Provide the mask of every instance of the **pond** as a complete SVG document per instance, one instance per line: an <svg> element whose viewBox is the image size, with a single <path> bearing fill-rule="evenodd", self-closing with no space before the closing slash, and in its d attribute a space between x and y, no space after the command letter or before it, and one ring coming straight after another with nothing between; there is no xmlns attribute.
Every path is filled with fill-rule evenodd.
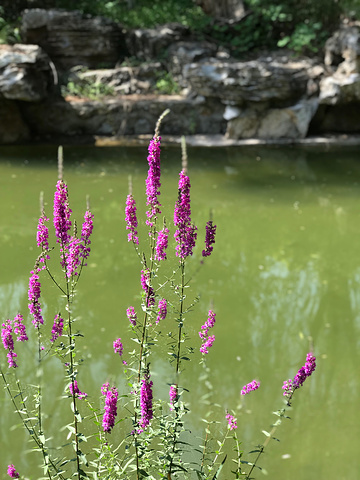
<svg viewBox="0 0 360 480"><path fill-rule="evenodd" d="M195 352L184 373L190 392L186 399L191 410L189 421L194 435L202 435L201 409L198 400L203 388L199 383L199 330L211 305L216 313L215 342L208 355L214 401L222 405L214 414L214 419L221 421L220 431L225 430L224 409L235 410L245 460L251 461L250 449L265 440L261 430L268 430L275 418L271 413L283 406L282 382L293 377L311 349L317 357L317 370L296 393L289 419L281 425L276 435L280 442L271 442L260 463L273 479L288 480L290 475L297 480L347 480L358 476L358 453L360 445L359 399L360 379L357 373L360 357L360 168L358 149L307 150L296 148L188 148L192 203L192 217L199 230L199 243L188 265L193 280L188 298L200 295L200 302L195 305L187 327ZM146 148L69 147L64 148L65 179L68 185L73 216L81 223L85 208L85 198L88 193L95 221L91 256L79 282L76 312L85 340L81 343L84 363L81 367L82 388L96 399L102 384L110 378L122 389L126 389L121 366L114 356L111 342L121 336L126 347L131 343L126 312L127 306L140 303L139 263L132 245L128 244L124 218L124 208L130 174L138 207L140 244L146 246L147 231L144 223L145 197L144 183L147 175ZM56 147L0 147L1 248L0 299L2 321L21 312L27 317L27 288L30 271L38 254L36 246L36 229L39 212L39 193L43 192L47 214L52 217L52 200L57 177ZM38 460L33 453L22 428L12 428L19 422L8 399L1 390L0 469L4 477L7 464L14 463L18 471L30 478L39 478ZM178 147L163 147L162 152L162 174L161 201L168 225L171 225L181 163L181 153ZM52 436L66 435L58 430L66 422L59 398L63 394L62 365L51 357L47 369L55 380L46 384L46 404L51 410L46 422ZM165 355L153 364L155 395L163 396L172 371ZM218 228L213 255L201 265L205 223L209 219L210 211ZM52 299L53 287L43 287L43 315L51 317L57 301ZM241 387L255 378L262 382L259 390L240 398ZM32 379L33 372L24 364L18 370ZM167 261L175 266L176 260L172 251ZM34 339L32 333L28 347L23 348L25 357ZM7 360L3 349L0 359L4 368ZM230 465L223 478L230 480Z"/></svg>

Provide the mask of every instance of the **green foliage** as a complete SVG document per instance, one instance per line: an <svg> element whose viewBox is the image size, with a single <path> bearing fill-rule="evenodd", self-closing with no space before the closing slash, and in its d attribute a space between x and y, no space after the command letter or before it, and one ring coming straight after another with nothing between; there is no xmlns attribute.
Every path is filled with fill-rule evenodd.
<svg viewBox="0 0 360 480"><path fill-rule="evenodd" d="M89 79L83 79L79 82L69 81L66 85L61 86L61 92L64 97L69 95L81 98L86 98L92 100L96 100L102 98L106 96L114 96L114 89L108 85L99 82L95 82Z"/></svg>
<svg viewBox="0 0 360 480"><path fill-rule="evenodd" d="M301 53L307 51L314 52L314 53L318 51L319 44L324 43L328 35L322 30L322 26L321 22L311 24L303 23L296 26L294 31L292 35L284 36L277 44L278 47L288 47L296 52Z"/></svg>
<svg viewBox="0 0 360 480"><path fill-rule="evenodd" d="M5 18L3 7L0 6L0 44L12 44L20 42L20 34L19 29L16 22L8 22Z"/></svg>
<svg viewBox="0 0 360 480"><path fill-rule="evenodd" d="M271 0L249 0L249 6L258 17L260 29L265 31L271 46L288 47L300 53L307 50L314 52L318 51L323 45L326 38L330 35L332 30L338 26L340 20L341 8L337 0L318 0L316 3L311 0L285 0L275 3Z"/></svg>
<svg viewBox="0 0 360 480"><path fill-rule="evenodd" d="M159 93L164 94L177 94L180 92L180 88L179 84L175 81L172 75L168 72L163 72L165 73L161 74L156 82L156 89Z"/></svg>
<svg viewBox="0 0 360 480"><path fill-rule="evenodd" d="M138 0L133 2L134 6L130 9L127 1L109 1L105 2L101 0L81 0L75 3L71 0L55 0L56 6L60 8L73 9L75 8L89 14L106 16L129 27L146 28L151 28L164 23L173 22L178 22L195 29L208 22L208 20L199 6L196 6L192 0L183 0L180 2L177 0Z"/></svg>

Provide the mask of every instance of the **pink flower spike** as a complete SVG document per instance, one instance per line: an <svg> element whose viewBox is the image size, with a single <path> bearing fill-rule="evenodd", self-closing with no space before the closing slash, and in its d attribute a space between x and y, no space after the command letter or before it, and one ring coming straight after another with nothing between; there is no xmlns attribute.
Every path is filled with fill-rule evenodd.
<svg viewBox="0 0 360 480"><path fill-rule="evenodd" d="M15 467L12 463L11 465L8 465L7 474L10 478L16 478L14 479L20 478L20 476L16 471Z"/></svg>
<svg viewBox="0 0 360 480"><path fill-rule="evenodd" d="M123 352L123 345L121 339L122 338L119 338L113 342L113 344L114 352L119 354L120 358L122 356Z"/></svg>
<svg viewBox="0 0 360 480"><path fill-rule="evenodd" d="M253 391L257 390L260 386L260 382L253 380L253 381L245 385L244 386L241 391L241 395L245 395Z"/></svg>
<svg viewBox="0 0 360 480"><path fill-rule="evenodd" d="M160 299L158 305L158 313L156 321L156 325L157 324L162 320L165 320L167 313L167 300L165 299Z"/></svg>
<svg viewBox="0 0 360 480"><path fill-rule="evenodd" d="M117 408L118 392L115 387L109 388L109 383L103 385L102 392L106 397L105 402L103 419L102 424L104 432L108 432L110 433L115 424L115 419L117 415Z"/></svg>
<svg viewBox="0 0 360 480"><path fill-rule="evenodd" d="M164 260L167 258L166 251L166 250L168 246L168 241L169 229L165 227L163 229L158 232L156 247L155 256L155 260L162 261L160 260Z"/></svg>
<svg viewBox="0 0 360 480"><path fill-rule="evenodd" d="M79 390L78 385L76 380L73 381L75 382L72 383L70 383L69 388L70 393L72 396L74 391L75 395L76 396L80 399L83 399L87 397L87 393L84 393ZM73 383L74 383L74 390L73 387Z"/></svg>
<svg viewBox="0 0 360 480"><path fill-rule="evenodd" d="M212 246L215 242L216 225L213 225L213 223L211 220L207 222L206 227L205 244L205 248L202 252L202 256L205 257L210 256L213 250L213 246Z"/></svg>
<svg viewBox="0 0 360 480"><path fill-rule="evenodd" d="M149 145L148 152L149 154L147 158L149 167L146 182L146 193L147 199L146 203L149 209L146 213L147 217L146 224L150 227L154 226L157 216L161 213L160 209L161 205L158 199L161 184L160 181L161 170L160 165L160 153L161 137L154 135Z"/></svg>
<svg viewBox="0 0 360 480"><path fill-rule="evenodd" d="M232 415L228 413L226 414L226 418L228 421L228 426L230 430L235 430L237 427L237 422L236 418Z"/></svg>
<svg viewBox="0 0 360 480"><path fill-rule="evenodd" d="M26 332L26 328L24 324L23 323L23 315L19 314L15 316L14 321L14 332L17 336L17 341L24 342L22 341L27 341L28 339Z"/></svg>
<svg viewBox="0 0 360 480"><path fill-rule="evenodd" d="M132 193L127 196L126 202L125 213L126 229L129 230L128 237L128 242L132 241L134 244L138 245L139 243L137 228L138 224L136 213L137 208L136 207L136 203L134 199Z"/></svg>
<svg viewBox="0 0 360 480"><path fill-rule="evenodd" d="M137 316L135 310L133 306L131 306L126 310L127 318L128 318L130 323L135 327L136 326Z"/></svg>

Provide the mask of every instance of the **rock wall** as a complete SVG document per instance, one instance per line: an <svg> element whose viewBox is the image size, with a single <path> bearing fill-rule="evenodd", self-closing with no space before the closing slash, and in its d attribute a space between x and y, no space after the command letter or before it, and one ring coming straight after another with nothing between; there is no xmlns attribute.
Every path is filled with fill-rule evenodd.
<svg viewBox="0 0 360 480"><path fill-rule="evenodd" d="M294 59L281 51L273 52L248 61L237 61L225 50L212 43L199 39L185 27L175 24L165 25L156 29L135 29L127 32L122 26L101 18L90 18L79 13L54 10L33 9L24 12L22 29L24 44L9 46L0 44L0 143L20 142L60 135L66 137L152 134L157 118L166 107L172 110L162 128L163 133L176 135L189 134L222 134L232 139L255 138L274 140L283 138L296 139L319 133L360 133L360 25L343 26L326 44L324 63L308 58ZM95 100L61 96L59 83L64 77L75 85L91 84L109 87L114 95ZM168 76L178 83L178 95L156 95L157 83ZM133 60L124 64L123 60L130 56Z"/></svg>

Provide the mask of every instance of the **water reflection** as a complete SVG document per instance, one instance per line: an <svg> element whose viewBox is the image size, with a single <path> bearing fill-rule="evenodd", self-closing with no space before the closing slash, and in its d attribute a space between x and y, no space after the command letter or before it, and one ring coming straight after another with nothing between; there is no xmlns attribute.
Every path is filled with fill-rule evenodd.
<svg viewBox="0 0 360 480"><path fill-rule="evenodd" d="M310 261L302 268L297 267L288 259L277 260L271 257L265 257L264 265L260 265L257 283L250 298L254 308L254 315L249 319L251 323L252 340L255 347L260 349L262 344L267 343L271 348L273 356L271 363L275 362L276 349L285 347L290 341L294 341L299 334L307 336L311 335L311 325L319 309L323 289L317 268L314 261ZM291 363L298 359L300 353L298 348L293 348L292 353ZM268 321L264 326L264 319Z"/></svg>

